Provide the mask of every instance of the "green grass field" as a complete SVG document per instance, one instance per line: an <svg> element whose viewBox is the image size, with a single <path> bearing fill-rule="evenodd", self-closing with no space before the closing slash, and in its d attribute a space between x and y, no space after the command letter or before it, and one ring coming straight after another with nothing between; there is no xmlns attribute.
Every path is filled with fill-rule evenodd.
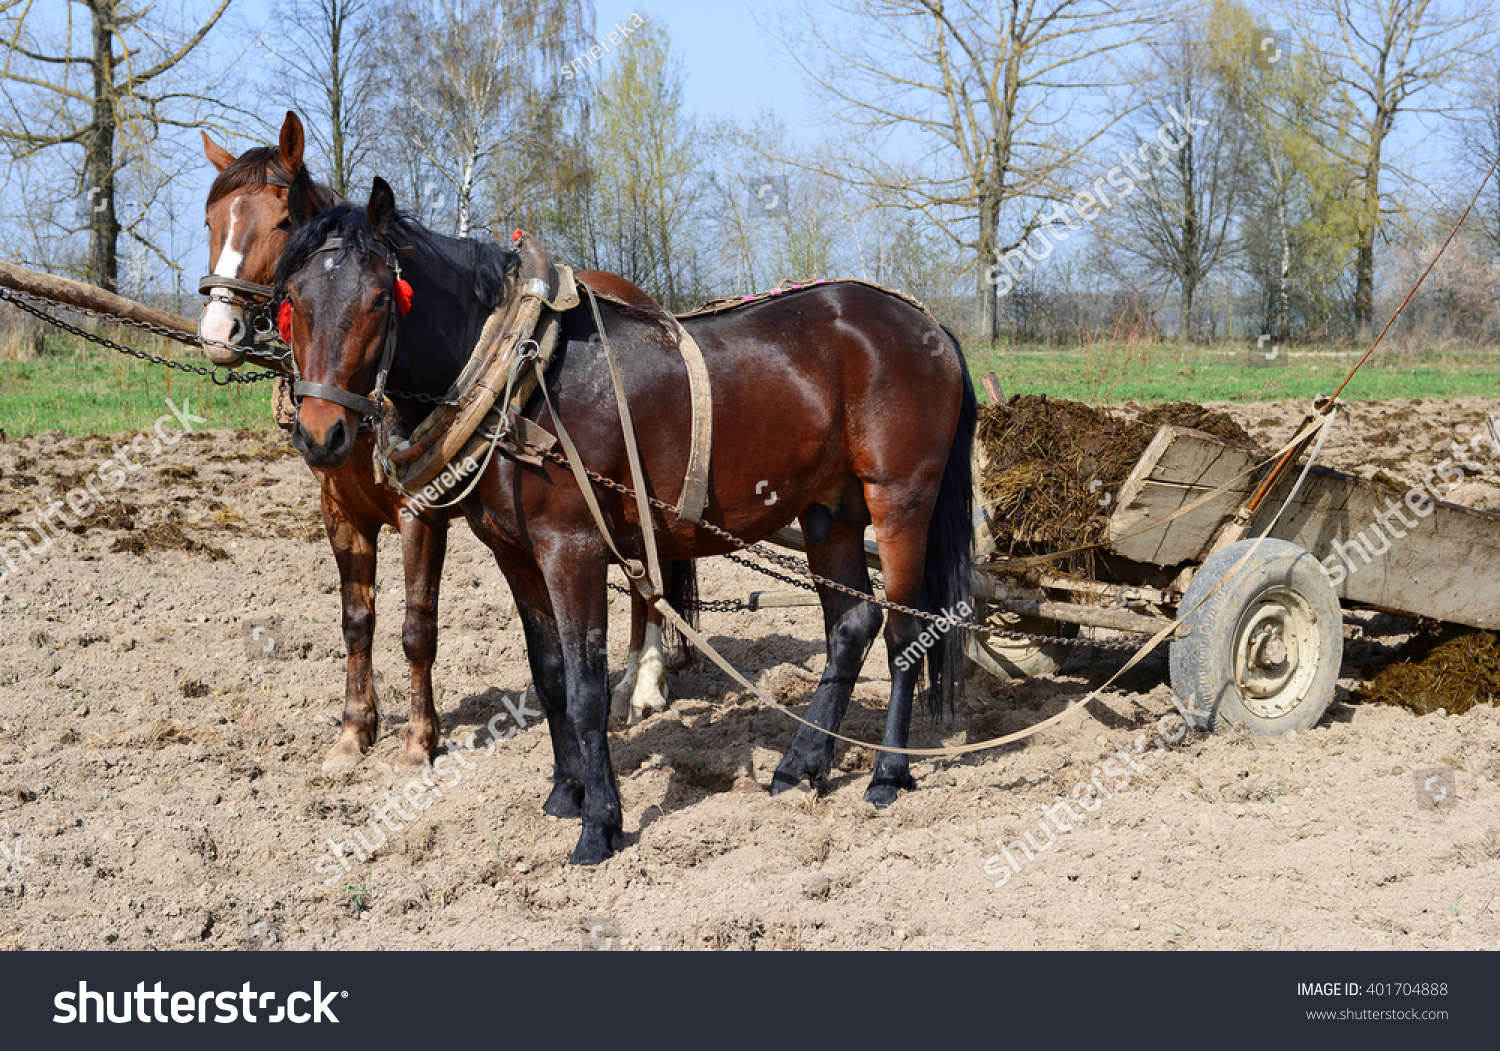
<svg viewBox="0 0 1500 1051"><path fill-rule="evenodd" d="M1163 345L1112 348L1100 345L1077 349L965 348L975 380L993 370L1005 394L1040 393L1098 404L1127 402L1308 400L1336 389L1363 350L1282 350L1271 363L1249 343L1236 346L1186 347ZM1500 398L1500 350L1418 353L1391 351L1381 347L1357 374L1342 396L1350 401L1481 396Z"/></svg>
<svg viewBox="0 0 1500 1051"><path fill-rule="evenodd" d="M1092 346L1066 349L968 346L966 350L975 380L993 370L1005 394L1040 393L1099 404L1128 402L1307 400L1334 390L1358 356L1357 350L1286 350L1270 363L1251 346L1183 347L1160 344L1131 347ZM215 428L271 428L271 383L218 387L208 379L150 365L66 335L49 337L45 352L29 360L14 360L14 352L0 348L0 430L11 439L47 430L75 434L114 434L148 427L163 412L169 395L181 407L184 399ZM1500 350L1416 353L1379 349L1344 394L1347 400L1481 396L1500 398ZM167 353L166 341L133 330L109 334L129 345L158 354ZM202 366L207 360L193 349L173 344L170 348L172 359Z"/></svg>
<svg viewBox="0 0 1500 1051"><path fill-rule="evenodd" d="M140 361L64 334L48 340L46 351L30 360L12 360L11 355L0 355L0 430L11 439L43 431L58 431L74 435L123 433L149 427L165 411L167 398L210 421L205 426L215 428L273 428L270 405L273 382L219 387L206 377L195 376ZM207 365L207 360L199 351L135 330L106 333L126 345L193 365Z"/></svg>

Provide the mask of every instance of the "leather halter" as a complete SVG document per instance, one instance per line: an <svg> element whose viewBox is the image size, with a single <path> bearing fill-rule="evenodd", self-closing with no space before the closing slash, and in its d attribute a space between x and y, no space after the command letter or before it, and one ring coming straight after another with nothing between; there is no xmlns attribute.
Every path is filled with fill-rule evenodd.
<svg viewBox="0 0 1500 1051"><path fill-rule="evenodd" d="M333 385L313 382L298 378L294 382L292 392L294 402L300 403L302 397L311 397L334 403L359 413L362 418L378 419L383 415L385 385L395 352L398 336L398 312L396 298L393 293L388 300L385 334L375 386L369 396L363 396ZM342 250L344 243L343 238L331 236L309 256L308 260L322 252ZM383 260L399 282L402 270L396 259L397 251L391 250Z"/></svg>
<svg viewBox="0 0 1500 1051"><path fill-rule="evenodd" d="M272 338L276 328L268 315L275 290L269 286L210 273L199 278L198 293L214 301L254 308L247 338L241 340L241 346L251 346L259 339ZM285 189L289 189L291 184L289 180L267 167L262 185Z"/></svg>

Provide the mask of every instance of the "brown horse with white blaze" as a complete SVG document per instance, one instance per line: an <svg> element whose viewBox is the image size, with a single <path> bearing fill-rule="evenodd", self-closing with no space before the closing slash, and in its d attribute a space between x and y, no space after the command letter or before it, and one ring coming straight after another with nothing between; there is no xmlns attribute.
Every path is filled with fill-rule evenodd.
<svg viewBox="0 0 1500 1051"><path fill-rule="evenodd" d="M890 602L934 614L967 601L972 567L971 452L977 407L962 354L951 335L930 346L936 322L904 299L860 283L830 282L684 323L707 361L720 440L713 442L706 522L752 542L800 519L813 571L868 598L871 594L863 542L865 526L874 525ZM399 215L389 186L377 178L366 209L345 205L325 211L293 236L277 268L277 289L292 305L292 350L305 379L351 392L372 389L390 322L398 325L389 385L413 392L444 392L462 369L479 326L515 290L520 257L502 247L444 238ZM472 530L493 551L515 594L537 694L554 727L556 779L548 810L568 795L584 821L571 861L597 864L621 848L622 812L607 737L606 582L613 555L572 472L549 459L538 466L497 455L461 507ZM602 325L617 353L625 397L636 414L643 478L633 478L609 367L588 305L567 312L546 382L551 404L533 397L525 415L557 434L557 412L590 470L618 485L641 485L667 503L679 498L690 447L690 384L670 319L600 303ZM882 620L881 608L839 589L820 587L829 655L821 682L772 782L773 794L801 784L827 785L835 731ZM918 676L926 663L933 707L951 704L962 688L963 656L958 633L938 633L920 661L896 660L923 635L923 619L893 608L884 628L892 686L884 741L865 798L886 807L914 785L905 751ZM734 551L733 543L659 510L643 524L633 501L611 487L595 487L606 527L628 559L643 557L643 527L653 531L664 559L694 558ZM347 407L310 397L303 403L309 462L329 465L337 459L336 427L353 423ZM402 275L413 288L409 314L395 317L393 259L400 244ZM768 480L779 496L769 504L761 494ZM397 404L408 427L420 417Z"/></svg>
<svg viewBox="0 0 1500 1051"><path fill-rule="evenodd" d="M442 739L433 697L431 669L435 658L437 604L449 522L461 513L457 508L435 508L410 500L374 479L372 433L353 424L348 432L349 454L340 466L312 468L320 487L322 517L341 577L342 628L347 654L346 690L341 734L324 761L325 771L352 767L378 738L379 718L371 661L375 623L373 596L378 533L385 525L401 537L406 605L401 642L410 667L410 711L401 760L414 766L427 763ZM276 261L292 233L312 216L342 200L329 188L313 180L304 163L305 135L297 114L288 111L276 146L251 148L237 158L203 133L204 152L218 173L208 196L205 224L209 230L211 271L219 282L200 316L199 334L208 340L247 348L254 344L251 317L265 306L255 289L270 286ZM661 618L638 600L633 605L630 664L619 688L617 708L635 720L648 710L666 708L660 645L660 630L648 627ZM595 288L647 306L654 301L627 281L603 272L580 272ZM696 586L691 564L673 568L673 603L680 608ZM218 365L237 366L245 356L209 342L204 350Z"/></svg>

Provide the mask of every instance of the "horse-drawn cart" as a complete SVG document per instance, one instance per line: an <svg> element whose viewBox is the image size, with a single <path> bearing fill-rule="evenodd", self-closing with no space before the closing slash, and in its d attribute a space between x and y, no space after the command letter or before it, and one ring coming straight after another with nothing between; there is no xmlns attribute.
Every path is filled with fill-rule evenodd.
<svg viewBox="0 0 1500 1051"><path fill-rule="evenodd" d="M1164 424L1113 499L1107 532L1092 578L1076 577L1037 562L997 556L985 508L976 511L975 619L994 627L1059 638L1055 642L970 635L968 652L973 665L1002 680L1056 672L1082 626L1154 635L1181 613L1186 619L1171 643L1170 667L1174 691L1216 720L1243 725L1270 737L1315 724L1333 697L1343 649L1342 606L1372 609L1487 629L1500 629L1500 604L1487 582L1491 568L1500 568L1500 516L1405 492L1315 465L1287 505L1299 472L1285 472L1251 514L1246 511L1266 472L1252 451L1199 431ZM817 600L781 592L752 594L752 606L789 605ZM1158 527L1152 526L1227 484L1220 495ZM800 537L791 529L772 538L785 546L800 547ZM1270 532L1247 561L1246 550L1272 521ZM878 568L878 554L870 543L869 562Z"/></svg>

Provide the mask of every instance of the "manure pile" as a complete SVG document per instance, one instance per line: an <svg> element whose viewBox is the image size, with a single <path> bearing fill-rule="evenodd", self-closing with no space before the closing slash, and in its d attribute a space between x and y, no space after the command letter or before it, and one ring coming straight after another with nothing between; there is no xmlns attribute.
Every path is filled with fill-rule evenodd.
<svg viewBox="0 0 1500 1051"><path fill-rule="evenodd" d="M990 508L991 524L998 550L1006 554L1029 554L1096 543L1104 538L1107 520L1113 509L1112 500L1162 424L1193 428L1254 449L1255 441L1229 415L1188 402L1156 406L1134 417L1074 401L1051 399L1044 395L1017 395L1002 403L985 406L980 409L977 437L987 459L980 477L980 489ZM1088 552L1059 564L1076 572L1091 573L1092 557Z"/></svg>
<svg viewBox="0 0 1500 1051"><path fill-rule="evenodd" d="M1492 703L1500 696L1500 642L1495 633L1448 625L1426 626L1398 649L1395 662L1383 668L1357 691L1365 702L1396 705L1421 716L1443 709L1451 716L1464 713L1477 704Z"/></svg>

